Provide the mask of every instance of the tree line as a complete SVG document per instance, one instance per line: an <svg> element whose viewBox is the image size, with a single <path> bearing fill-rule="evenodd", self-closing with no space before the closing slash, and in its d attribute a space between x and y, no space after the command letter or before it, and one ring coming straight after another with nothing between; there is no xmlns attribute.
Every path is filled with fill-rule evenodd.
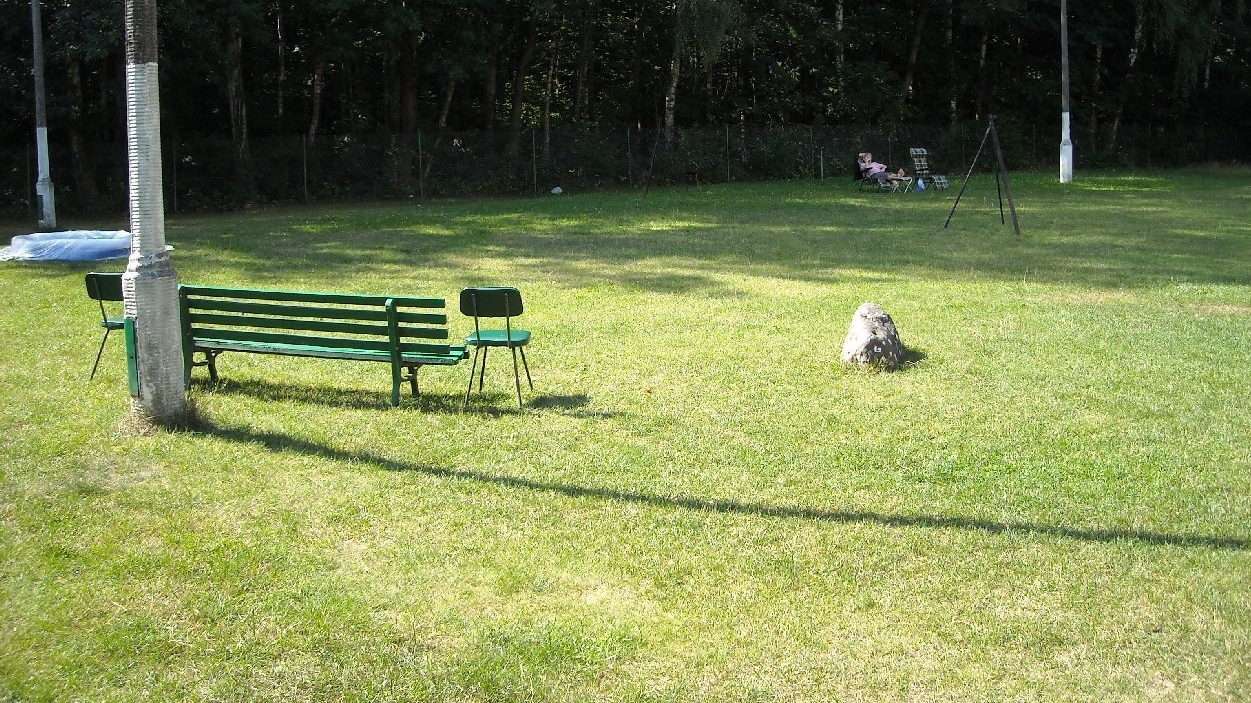
<svg viewBox="0 0 1251 703"><path fill-rule="evenodd" d="M234 179L247 190L258 178L251 147L258 139L299 134L309 143L353 137L474 130L494 134L507 155L525 151L524 135L556 129L644 128L656 130L663 150L681 128L861 125L889 128L906 125L951 126L997 115L1002 130L1017 124L1054 124L1058 142L1060 91L1059 0L473 0L161 0L159 9L162 128L167 135L228 139ZM1246 123L1251 101L1251 34L1245 0L1112 0L1099 3L1071 2L1069 24L1073 134L1080 159L1112 156L1129 128L1171 135ZM83 203L90 201L101 177L92 167L98 145L125 142L125 76L123 8L118 0L44 0L42 7L49 132L67 154L70 173L59 176ZM26 145L33 134L32 28L29 3L20 0L0 5L0 145ZM1251 141L1233 128L1224 150L1230 160L1247 160ZM419 167L415 161L398 167L406 176Z"/></svg>

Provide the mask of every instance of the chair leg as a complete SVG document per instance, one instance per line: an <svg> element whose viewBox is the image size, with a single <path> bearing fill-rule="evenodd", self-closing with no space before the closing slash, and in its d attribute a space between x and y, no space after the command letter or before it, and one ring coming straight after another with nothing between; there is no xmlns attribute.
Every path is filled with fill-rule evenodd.
<svg viewBox="0 0 1251 703"><path fill-rule="evenodd" d="M522 362L526 372L529 385L531 391L535 390L534 389L530 373L528 369L528 365L524 351L524 347L520 347L519 350L521 352L521 356Z"/></svg>
<svg viewBox="0 0 1251 703"><path fill-rule="evenodd" d="M519 370L517 360L517 347L511 347L514 367L514 375L517 395L519 404L519 408L523 408L519 378Z"/></svg>
<svg viewBox="0 0 1251 703"><path fill-rule="evenodd" d="M95 374L97 371L99 362L102 357L103 350L108 337L109 329L106 329L105 333L99 348L95 362L92 369L89 381L93 379Z"/></svg>
<svg viewBox="0 0 1251 703"><path fill-rule="evenodd" d="M481 347L482 353L482 360L479 372L479 391L483 392L485 371L487 360L487 355L490 347Z"/></svg>
<svg viewBox="0 0 1251 703"><path fill-rule="evenodd" d="M481 348L474 346L474 354L471 363L471 368L469 376L468 384L464 400L462 406L462 412L465 408L469 400L473 385L473 379L477 364L479 349Z"/></svg>

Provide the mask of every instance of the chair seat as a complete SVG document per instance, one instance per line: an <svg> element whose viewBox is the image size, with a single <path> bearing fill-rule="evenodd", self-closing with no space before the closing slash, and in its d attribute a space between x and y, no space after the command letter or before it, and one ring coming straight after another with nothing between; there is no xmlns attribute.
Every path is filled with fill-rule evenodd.
<svg viewBox="0 0 1251 703"><path fill-rule="evenodd" d="M529 342L531 337L530 331L514 329L511 332L511 341L507 330L482 330L468 336L465 340L465 344L470 346L493 347L526 346Z"/></svg>

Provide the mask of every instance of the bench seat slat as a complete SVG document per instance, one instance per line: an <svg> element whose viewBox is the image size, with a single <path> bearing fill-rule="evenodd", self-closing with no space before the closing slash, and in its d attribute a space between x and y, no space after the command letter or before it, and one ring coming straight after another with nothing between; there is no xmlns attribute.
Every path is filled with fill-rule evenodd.
<svg viewBox="0 0 1251 703"><path fill-rule="evenodd" d="M391 360L389 349L377 349L317 346L316 345L205 338L197 341L197 348L204 350L229 351L333 359L356 360L387 362ZM446 347L442 354L433 349L421 352L407 351L401 354L401 359L406 364L419 365L454 365L464 359L464 347Z"/></svg>

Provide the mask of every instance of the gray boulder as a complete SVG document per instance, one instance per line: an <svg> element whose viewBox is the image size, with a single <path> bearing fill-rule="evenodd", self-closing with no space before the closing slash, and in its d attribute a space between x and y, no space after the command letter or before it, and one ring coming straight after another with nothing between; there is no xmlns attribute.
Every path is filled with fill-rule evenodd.
<svg viewBox="0 0 1251 703"><path fill-rule="evenodd" d="M843 362L892 370L896 369L904 361L904 351L895 325L890 315L878 305L866 302L857 309L854 315L844 344L841 358Z"/></svg>

